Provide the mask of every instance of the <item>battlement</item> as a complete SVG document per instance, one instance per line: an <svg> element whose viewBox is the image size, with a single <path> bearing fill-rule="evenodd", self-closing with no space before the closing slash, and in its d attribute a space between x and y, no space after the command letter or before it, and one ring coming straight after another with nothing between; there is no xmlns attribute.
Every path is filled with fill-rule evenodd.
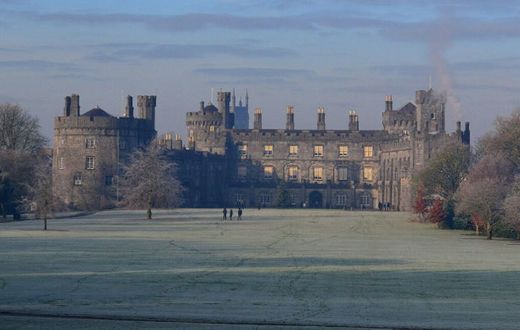
<svg viewBox="0 0 520 330"><path fill-rule="evenodd" d="M187 112L186 115L186 126L200 126L202 127L207 126L218 126L222 124L223 118L221 113L217 112Z"/></svg>

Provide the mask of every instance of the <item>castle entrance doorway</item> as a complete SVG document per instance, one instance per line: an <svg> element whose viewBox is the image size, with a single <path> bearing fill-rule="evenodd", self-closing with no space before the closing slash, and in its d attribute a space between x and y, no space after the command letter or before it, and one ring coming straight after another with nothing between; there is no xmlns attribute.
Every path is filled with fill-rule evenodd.
<svg viewBox="0 0 520 330"><path fill-rule="evenodd" d="M309 207L312 208L322 208L323 198L322 199L322 194L318 191L312 191L309 195Z"/></svg>

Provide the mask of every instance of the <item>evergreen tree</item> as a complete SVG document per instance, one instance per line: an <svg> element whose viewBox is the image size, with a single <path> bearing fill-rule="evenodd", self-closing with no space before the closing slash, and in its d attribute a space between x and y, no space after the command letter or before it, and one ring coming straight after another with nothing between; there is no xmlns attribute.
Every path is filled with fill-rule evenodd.
<svg viewBox="0 0 520 330"><path fill-rule="evenodd" d="M280 181L277 187L276 194L275 206L279 208L284 208L291 207L291 197L286 185L285 181Z"/></svg>

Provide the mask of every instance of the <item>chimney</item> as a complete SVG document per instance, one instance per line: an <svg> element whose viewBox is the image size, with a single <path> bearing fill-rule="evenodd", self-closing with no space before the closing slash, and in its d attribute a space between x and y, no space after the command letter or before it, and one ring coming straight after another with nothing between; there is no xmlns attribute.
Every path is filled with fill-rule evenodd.
<svg viewBox="0 0 520 330"><path fill-rule="evenodd" d="M71 98L70 96L66 96L65 99L64 116L70 116L71 112Z"/></svg>
<svg viewBox="0 0 520 330"><path fill-rule="evenodd" d="M79 117L80 115L79 94L72 94L71 98L70 115L75 117Z"/></svg>
<svg viewBox="0 0 520 330"><path fill-rule="evenodd" d="M204 110L204 102L202 99L200 102L200 112L203 112Z"/></svg>
<svg viewBox="0 0 520 330"><path fill-rule="evenodd" d="M354 111L350 111L349 114L349 130L354 131L359 131L359 122L357 113Z"/></svg>
<svg viewBox="0 0 520 330"><path fill-rule="evenodd" d="M469 145L470 143L470 124L469 122L465 122L465 129L463 133L463 137L462 141L464 145L465 144Z"/></svg>
<svg viewBox="0 0 520 330"><path fill-rule="evenodd" d="M386 97L385 95L385 111L392 111L393 109L393 97L391 95L387 95Z"/></svg>
<svg viewBox="0 0 520 330"><path fill-rule="evenodd" d="M294 124L294 107L292 106L288 106L287 109L287 115L286 126L286 130L294 130L295 125Z"/></svg>
<svg viewBox="0 0 520 330"><path fill-rule="evenodd" d="M325 108L323 107L319 107L317 110L318 117L317 126L317 130L324 130L326 129L325 120Z"/></svg>
<svg viewBox="0 0 520 330"><path fill-rule="evenodd" d="M130 118L134 118L134 113L133 100L132 96L128 95L126 99L126 104L125 108L124 117Z"/></svg>
<svg viewBox="0 0 520 330"><path fill-rule="evenodd" d="M262 128L262 112L261 108L256 108L254 112L254 127L252 127L256 130L261 130Z"/></svg>

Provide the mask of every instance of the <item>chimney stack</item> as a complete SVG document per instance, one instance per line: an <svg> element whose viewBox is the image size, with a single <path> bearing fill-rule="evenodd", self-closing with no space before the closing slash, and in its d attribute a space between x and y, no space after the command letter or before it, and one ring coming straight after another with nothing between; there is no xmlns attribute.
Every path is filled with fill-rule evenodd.
<svg viewBox="0 0 520 330"><path fill-rule="evenodd" d="M256 130L261 130L262 128L262 112L261 108L255 108L254 115L254 127L252 127Z"/></svg>
<svg viewBox="0 0 520 330"><path fill-rule="evenodd" d="M393 97L391 95L387 95L386 97L385 95L385 111L392 111L393 109Z"/></svg>
<svg viewBox="0 0 520 330"><path fill-rule="evenodd" d="M359 131L359 122L357 113L354 111L350 111L349 114L349 130L354 131Z"/></svg>
<svg viewBox="0 0 520 330"><path fill-rule="evenodd" d="M295 125L294 124L294 107L292 106L288 106L287 109L287 115L286 126L286 130L294 130Z"/></svg>
<svg viewBox="0 0 520 330"><path fill-rule="evenodd" d="M65 99L64 116L70 116L71 112L71 98L70 96L66 96Z"/></svg>
<svg viewBox="0 0 520 330"><path fill-rule="evenodd" d="M465 129L462 136L463 136L462 140L463 144L465 144L469 145L470 143L470 124L469 122L465 122Z"/></svg>
<svg viewBox="0 0 520 330"><path fill-rule="evenodd" d="M324 130L326 129L325 120L325 108L323 107L318 107L317 112L318 116L317 125L317 130Z"/></svg>
<svg viewBox="0 0 520 330"><path fill-rule="evenodd" d="M71 98L70 115L75 117L79 117L80 116L80 112L79 95L77 94L72 94Z"/></svg>
<svg viewBox="0 0 520 330"><path fill-rule="evenodd" d="M134 118L134 113L133 100L132 96L128 95L126 99L126 104L125 108L124 117L130 118Z"/></svg>

